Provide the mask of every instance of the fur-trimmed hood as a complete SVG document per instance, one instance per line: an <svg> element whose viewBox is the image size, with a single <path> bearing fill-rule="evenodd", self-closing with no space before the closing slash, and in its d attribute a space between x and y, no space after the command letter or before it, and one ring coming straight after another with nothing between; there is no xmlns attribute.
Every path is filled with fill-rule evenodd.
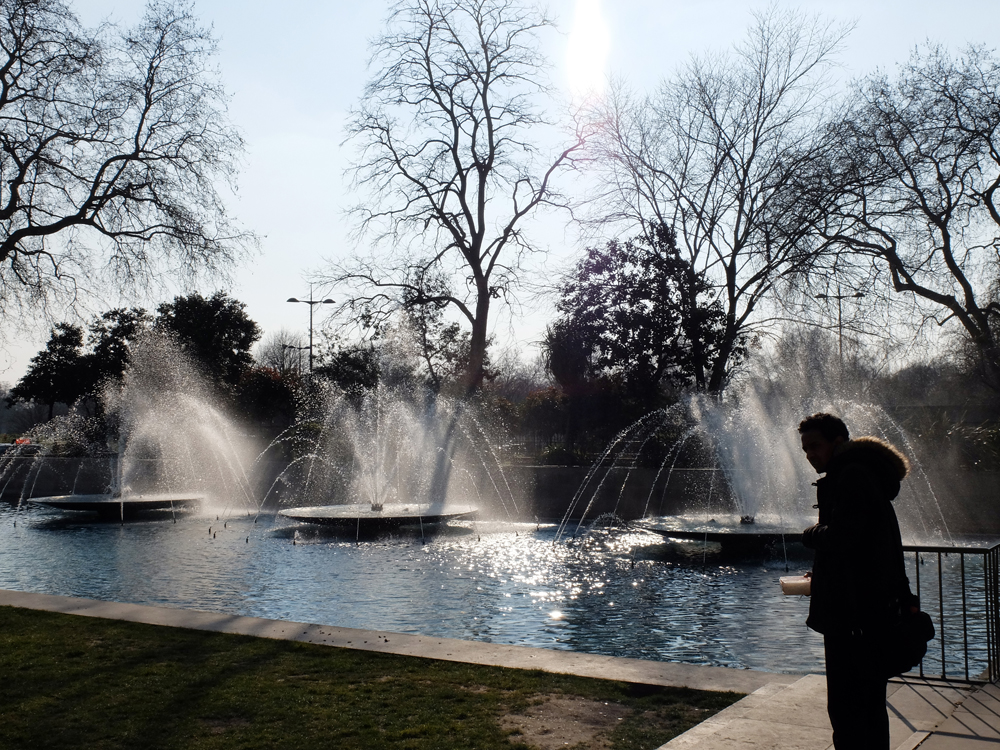
<svg viewBox="0 0 1000 750"><path fill-rule="evenodd" d="M902 480L910 472L910 463L902 453L894 446L876 437L865 436L849 440L841 446L834 456L833 463L840 465L856 462L870 464L881 464L887 467L894 474L897 481Z"/></svg>

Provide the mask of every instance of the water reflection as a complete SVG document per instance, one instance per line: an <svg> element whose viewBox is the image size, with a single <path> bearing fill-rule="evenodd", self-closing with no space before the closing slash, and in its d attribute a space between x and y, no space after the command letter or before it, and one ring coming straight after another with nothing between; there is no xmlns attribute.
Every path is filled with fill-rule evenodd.
<svg viewBox="0 0 1000 750"><path fill-rule="evenodd" d="M662 536L641 532L596 530L568 543L554 543L554 527L475 523L422 539L418 533L356 540L281 521L193 516L119 523L92 522L35 509L16 514L7 507L0 509L0 587L4 588L357 627L651 659L790 672L821 670L821 638L804 628L807 600L782 596L776 579L785 573L784 560L758 560L726 565L700 551L664 543Z"/></svg>

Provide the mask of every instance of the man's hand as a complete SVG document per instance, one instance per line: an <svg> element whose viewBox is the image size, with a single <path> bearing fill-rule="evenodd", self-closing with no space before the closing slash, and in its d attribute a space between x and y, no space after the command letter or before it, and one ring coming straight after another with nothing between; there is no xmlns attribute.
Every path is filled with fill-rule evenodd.
<svg viewBox="0 0 1000 750"><path fill-rule="evenodd" d="M821 543L827 527L818 523L804 530L802 534L802 542L807 548L817 549Z"/></svg>

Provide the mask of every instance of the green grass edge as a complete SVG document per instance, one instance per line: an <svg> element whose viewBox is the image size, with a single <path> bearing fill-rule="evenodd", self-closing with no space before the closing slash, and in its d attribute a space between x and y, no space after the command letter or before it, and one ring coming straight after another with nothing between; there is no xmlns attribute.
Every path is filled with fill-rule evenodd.
<svg viewBox="0 0 1000 750"><path fill-rule="evenodd" d="M483 666L285 641L125 622L0 606L0 748L201 749L314 748L375 749L526 748L500 724L504 715L521 712L545 695L560 694L620 703L630 711L609 737L614 750L654 749L741 698L742 694L649 686L528 670Z"/></svg>

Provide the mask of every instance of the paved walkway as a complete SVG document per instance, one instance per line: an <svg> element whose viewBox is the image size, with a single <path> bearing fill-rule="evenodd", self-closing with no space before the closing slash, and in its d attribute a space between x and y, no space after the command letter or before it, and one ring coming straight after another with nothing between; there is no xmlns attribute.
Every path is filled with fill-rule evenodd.
<svg viewBox="0 0 1000 750"><path fill-rule="evenodd" d="M0 590L0 606L11 606L159 625L299 641L340 647L495 666L533 669L644 684L749 693L745 698L663 746L662 750L829 750L831 732L825 710L825 678L817 675L798 676L583 654L573 652L346 628L39 594ZM992 685L977 691L951 686L891 683L888 702L893 749L902 750L1000 750L1000 687Z"/></svg>
<svg viewBox="0 0 1000 750"><path fill-rule="evenodd" d="M663 746L660 750L827 750L832 747L831 730L825 709L826 701L825 676L807 675L791 685L776 684L763 686L743 699ZM1000 687L993 685L974 691L968 688L926 683L889 684L887 703L890 719L890 745L897 750L1000 750Z"/></svg>

